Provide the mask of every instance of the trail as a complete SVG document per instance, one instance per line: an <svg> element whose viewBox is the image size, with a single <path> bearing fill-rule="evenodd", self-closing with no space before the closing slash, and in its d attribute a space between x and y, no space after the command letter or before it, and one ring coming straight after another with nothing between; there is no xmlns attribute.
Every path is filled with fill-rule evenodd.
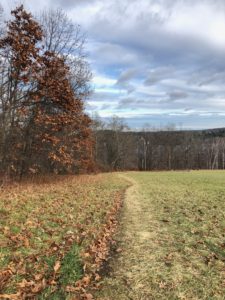
<svg viewBox="0 0 225 300"><path fill-rule="evenodd" d="M147 300L151 299L151 287L149 283L149 279L145 271L151 263L155 256L156 245L155 240L157 239L156 234L159 224L151 219L151 209L149 206L149 201L142 196L140 192L140 186L135 180L126 175L122 174L119 176L121 176L132 184L127 190L125 195L124 204L121 220L120 228L120 235L118 236L119 246L123 250L113 260L111 263L112 270L108 278L105 279L103 290L97 299L106 300L123 300L127 299L138 300Z"/></svg>
<svg viewBox="0 0 225 300"><path fill-rule="evenodd" d="M127 190L121 215L117 239L118 245L123 251L116 253L110 263L110 272L103 282L103 289L99 291L98 300L199 300L217 299L224 300L224 256L223 252L224 246L220 247L224 231L224 202L225 196L224 187L224 173L184 172L176 172L142 173L130 172L120 174L121 178L125 179L132 184Z"/></svg>

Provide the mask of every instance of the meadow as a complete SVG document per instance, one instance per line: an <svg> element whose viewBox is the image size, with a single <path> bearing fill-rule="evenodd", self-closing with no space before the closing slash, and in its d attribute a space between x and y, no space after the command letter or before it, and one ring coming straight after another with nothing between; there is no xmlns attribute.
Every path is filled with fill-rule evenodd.
<svg viewBox="0 0 225 300"><path fill-rule="evenodd" d="M68 299L77 294L83 299L90 298L91 294L86 292L86 288L90 285L93 279L97 280L99 270L108 253L112 234L116 224L116 214L120 207L123 193L128 184L117 177L109 174L102 175L66 176L51 178L43 178L39 180L10 185L1 190L0 199L0 299Z"/></svg>
<svg viewBox="0 0 225 300"><path fill-rule="evenodd" d="M2 188L0 199L0 299L97 299L101 300L120 299L146 300L153 299L224 299L225 279L225 173L221 171L202 171L172 172L131 172L91 175L44 178L38 182L29 181Z"/></svg>
<svg viewBox="0 0 225 300"><path fill-rule="evenodd" d="M105 289L98 295L99 299L188 299L225 299L225 191L225 173L221 171L192 171L188 172L130 172L123 175L132 182L132 186L128 189L124 205L123 214L120 232L117 238L122 251L111 263L111 274L105 280Z"/></svg>

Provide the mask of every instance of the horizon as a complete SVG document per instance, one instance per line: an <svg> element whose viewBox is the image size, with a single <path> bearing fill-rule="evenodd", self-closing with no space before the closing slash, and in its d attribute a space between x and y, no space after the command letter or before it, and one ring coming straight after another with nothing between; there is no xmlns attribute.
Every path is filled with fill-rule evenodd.
<svg viewBox="0 0 225 300"><path fill-rule="evenodd" d="M119 2L110 0L104 1L100 0L86 1L41 0L38 2L32 1L20 1L34 16L41 10L51 8L62 8L74 22L81 25L81 30L87 34L86 48L87 56L93 74L92 85L94 92L87 101L86 110L90 115L96 112L106 121L113 115L123 118L131 129L140 129L147 123L155 127L165 126L172 123L182 127L182 130L198 130L224 127L225 107L225 90L224 86L225 68L225 4L223 0L184 1L176 0L172 1L168 0L155 1L137 0ZM16 5L15 1L2 0L1 3L7 15Z"/></svg>
<svg viewBox="0 0 225 300"><path fill-rule="evenodd" d="M165 127L161 126L162 127L156 127L150 128L152 127L143 128L139 128L129 127L123 130L122 132L132 132L139 133L148 132L152 133L159 132L191 132L212 131L217 131L224 130L225 132L225 126L223 127L208 128L202 129L194 129L188 128L176 127L176 124L167 124ZM113 131L113 129L107 128L108 127L101 129L97 129L97 131ZM167 125L169 126L172 125L175 127L173 128L167 128Z"/></svg>

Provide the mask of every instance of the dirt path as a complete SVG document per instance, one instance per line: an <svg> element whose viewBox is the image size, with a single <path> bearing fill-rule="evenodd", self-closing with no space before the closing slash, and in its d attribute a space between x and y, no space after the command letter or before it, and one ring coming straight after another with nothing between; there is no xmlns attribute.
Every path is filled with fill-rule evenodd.
<svg viewBox="0 0 225 300"><path fill-rule="evenodd" d="M177 172L141 173L132 172L119 174L131 183L131 187L127 190L117 239L122 251L116 254L111 262L111 272L105 280L103 289L98 296L98 300L201 300L213 299L218 300L224 300L224 246L221 242L224 236L224 190L224 173L186 172Z"/></svg>
<svg viewBox="0 0 225 300"><path fill-rule="evenodd" d="M151 219L151 208L149 207L149 203L140 192L140 187L135 180L126 175L119 175L132 183L132 186L127 189L125 197L121 223L122 230L118 239L122 252L117 255L111 263L112 270L109 277L105 279L104 285L105 287L97 299L117 300L132 299L134 300L151 299L151 287L149 283L149 279L145 270L150 266L151 262L155 255L154 247L156 247L155 241L158 224Z"/></svg>

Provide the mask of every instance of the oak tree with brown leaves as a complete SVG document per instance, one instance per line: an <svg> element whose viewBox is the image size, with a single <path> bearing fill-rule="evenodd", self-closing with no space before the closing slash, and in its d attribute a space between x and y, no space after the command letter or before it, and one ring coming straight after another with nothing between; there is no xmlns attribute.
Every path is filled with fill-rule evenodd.
<svg viewBox="0 0 225 300"><path fill-rule="evenodd" d="M70 78L71 74L64 57L58 53L50 50L46 50L43 44L43 32L41 27L24 8L21 6L12 11L14 19L7 24L7 32L0 42L1 93L0 116L1 149L0 150L2 171L22 176L30 172L34 173L54 171L58 173L63 172L85 170L92 167L92 142L90 125L92 120L84 113L84 105L82 97L77 97L72 87Z"/></svg>

